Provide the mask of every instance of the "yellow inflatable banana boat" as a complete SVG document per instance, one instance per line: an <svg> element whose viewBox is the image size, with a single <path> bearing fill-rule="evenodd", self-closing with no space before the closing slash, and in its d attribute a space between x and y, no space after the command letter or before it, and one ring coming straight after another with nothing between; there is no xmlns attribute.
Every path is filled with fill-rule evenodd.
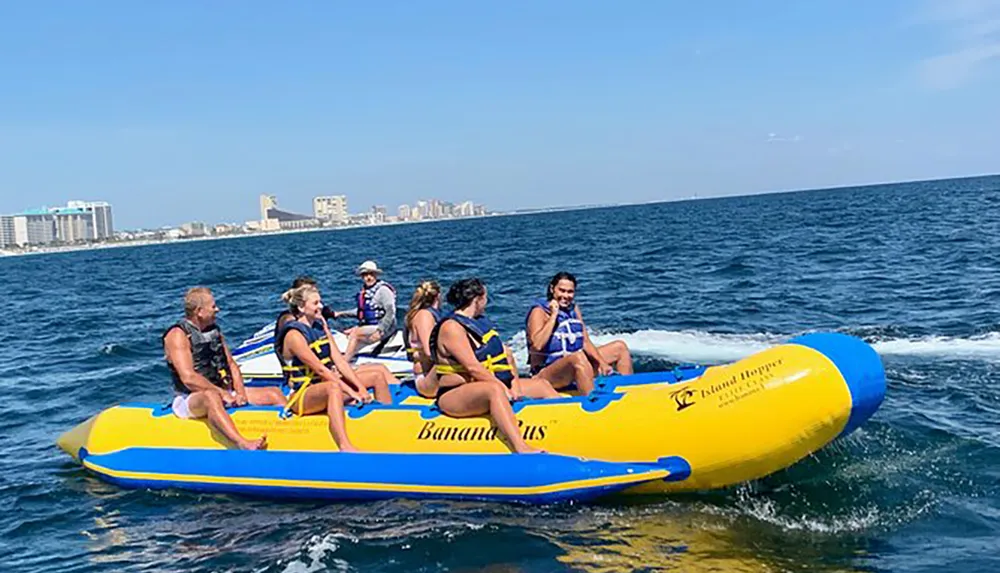
<svg viewBox="0 0 1000 573"><path fill-rule="evenodd" d="M463 496L465 492L496 492L512 486L510 497L543 498L555 492L578 492L590 487L650 493L720 488L765 476L790 465L860 426L877 410L885 394L885 373L878 354L862 340L838 333L807 334L729 365L601 378L591 395L515 402L514 407L524 438L533 445L585 464L608 463L595 468L570 467L565 460L504 468L502 460L538 456L497 455L510 451L487 418L455 419L443 415L405 384L396 388L393 405L348 406L347 428L354 444L366 452L409 456L401 461L392 457L362 463L370 468L363 478L340 475L333 469L320 480L314 475L316 467L343 468L363 461L354 454L336 454L325 416L283 417L279 408L245 407L230 412L243 435L268 434L268 452L233 452L203 421L178 419L164 405L124 404L105 410L58 438L59 446L101 476L124 485L145 486L168 485L206 490L293 495L346 487L344 479L354 484L351 495L427 493ZM517 483L489 484L460 468L478 467L480 461L495 471L511 471ZM405 476L387 465L390 460L415 469ZM538 481L538 472L560 473L558 479ZM379 482L379 465L384 468L385 483ZM279 477L267 473L280 465Z"/></svg>

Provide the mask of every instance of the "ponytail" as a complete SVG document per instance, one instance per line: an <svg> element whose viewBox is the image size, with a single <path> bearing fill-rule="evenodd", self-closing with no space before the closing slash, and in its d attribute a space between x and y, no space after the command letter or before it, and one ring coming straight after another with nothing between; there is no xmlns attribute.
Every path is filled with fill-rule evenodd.
<svg viewBox="0 0 1000 573"><path fill-rule="evenodd" d="M431 307L439 295L441 290L439 284L435 281L422 281L416 288L411 298L410 304L404 320L404 327L408 329L413 319L420 310Z"/></svg>

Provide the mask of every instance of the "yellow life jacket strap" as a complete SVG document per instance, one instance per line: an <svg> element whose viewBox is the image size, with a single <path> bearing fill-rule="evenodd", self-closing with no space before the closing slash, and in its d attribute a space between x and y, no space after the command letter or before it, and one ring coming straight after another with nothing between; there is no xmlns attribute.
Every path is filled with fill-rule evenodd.
<svg viewBox="0 0 1000 573"><path fill-rule="evenodd" d="M497 356L491 356L481 363L486 369L492 373L503 371L511 371L512 367L506 363L506 354L502 354ZM434 369L440 374L446 374L463 373L468 371L465 367L459 364L437 364Z"/></svg>
<svg viewBox="0 0 1000 573"><path fill-rule="evenodd" d="M289 412L296 413L295 411L296 403L298 406L298 415L302 415L304 406L304 400L307 388L309 387L312 382L312 378L310 377L303 382L299 388L295 390L286 403L282 416L286 417Z"/></svg>

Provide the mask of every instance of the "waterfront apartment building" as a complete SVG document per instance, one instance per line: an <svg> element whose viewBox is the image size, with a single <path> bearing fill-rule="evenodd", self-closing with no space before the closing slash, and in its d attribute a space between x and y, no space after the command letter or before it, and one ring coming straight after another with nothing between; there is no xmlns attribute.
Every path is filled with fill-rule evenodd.
<svg viewBox="0 0 1000 573"><path fill-rule="evenodd" d="M94 224L94 218L92 213L79 209L59 208L50 211L54 218L55 230L55 235L58 240L67 243L81 242L96 239L96 230Z"/></svg>
<svg viewBox="0 0 1000 573"><path fill-rule="evenodd" d="M348 224L348 214L347 197L343 195L337 195L335 196L321 196L313 198L313 203L314 217L321 221L327 221L342 225Z"/></svg>
<svg viewBox="0 0 1000 573"><path fill-rule="evenodd" d="M58 241L66 243L72 243L108 239L114 237L114 232L110 205L105 202L70 201L65 207L45 208L30 210L17 214L0 217L0 249L15 246L44 245Z"/></svg>
<svg viewBox="0 0 1000 573"><path fill-rule="evenodd" d="M14 243L19 246L48 244L56 241L57 235L56 216L50 213L46 210L27 211L13 217L14 229Z"/></svg>
<svg viewBox="0 0 1000 573"><path fill-rule="evenodd" d="M12 247L12 246L16 245L14 230L14 217L12 216L2 215L4 216L0 216L0 249Z"/></svg>
<svg viewBox="0 0 1000 573"><path fill-rule="evenodd" d="M69 201L65 209L72 210L74 209L82 211L90 220L90 225L93 230L92 235L88 238L94 240L111 239L114 235L114 231L111 207L109 203L101 201L87 202L89 201Z"/></svg>

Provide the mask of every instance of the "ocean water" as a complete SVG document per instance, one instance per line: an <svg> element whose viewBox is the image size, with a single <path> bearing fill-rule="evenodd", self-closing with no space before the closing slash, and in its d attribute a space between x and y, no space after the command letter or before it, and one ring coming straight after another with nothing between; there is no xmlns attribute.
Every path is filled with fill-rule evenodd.
<svg viewBox="0 0 1000 573"><path fill-rule="evenodd" d="M941 571L998 571L1000 563L1000 178L993 177L684 202L0 259L0 373L4 410L0 423L0 571L242 571L298 573L320 571ZM53 445L58 434L107 406L127 400L165 400L171 393L158 336L180 313L183 290L198 283L214 288L222 311L219 321L231 342L246 338L275 314L279 296L294 275L309 273L320 279L326 301L348 309L357 285L350 271L368 257L378 261L406 300L419 279L481 276L491 290L491 310L507 340L523 353L523 319L532 298L543 295L547 278L560 269L578 274L581 310L599 340L623 337L635 352L638 370L659 370L687 361L711 364L734 360L806 331L835 330L861 336L878 350L888 371L888 398L873 419L856 433L777 475L727 490L684 496L543 507L477 503L395 501L339 504L282 503L179 492L126 491L104 483L80 470Z"/></svg>

